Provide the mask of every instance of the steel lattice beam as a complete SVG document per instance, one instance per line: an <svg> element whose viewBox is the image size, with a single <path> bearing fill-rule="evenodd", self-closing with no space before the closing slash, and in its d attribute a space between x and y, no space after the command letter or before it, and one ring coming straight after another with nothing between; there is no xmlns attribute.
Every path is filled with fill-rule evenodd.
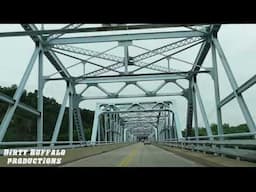
<svg viewBox="0 0 256 192"><path fill-rule="evenodd" d="M74 53L83 55L90 56L103 59L110 61L119 62L123 62L124 58L122 57L117 56L110 54L106 54L108 53L101 54L100 52L83 48L78 47L74 46L66 45L54 45L51 47L60 50L62 50Z"/></svg>
<svg viewBox="0 0 256 192"><path fill-rule="evenodd" d="M155 70L159 70L163 72L164 71L168 72L169 71L168 68L165 68L161 66L159 66L155 65L157 64L151 65L144 63L138 61L140 61L156 55L157 54L163 53L185 46L189 45L200 40L202 38L190 38L182 40L166 45L161 47L157 49L152 50L134 57L129 62L137 64L137 66L148 68ZM120 59L120 58L109 56L111 55L107 55L105 56L101 56L105 58L103 59L110 58L111 58L113 62L113 59L117 59L116 61L117 63L112 64L108 66L108 68L113 69L117 69L121 67L123 67L123 60ZM93 76L100 75L109 71L108 69L98 69L98 70L85 74L85 76ZM53 45L59 47L62 45ZM87 53L89 52L87 51L86 51ZM93 53L91 52L90 52L91 54Z"/></svg>
<svg viewBox="0 0 256 192"><path fill-rule="evenodd" d="M114 31L124 30L141 29L159 28L176 27L182 27L185 25L175 24L142 24L144 25L118 26L98 27L78 28L57 29L49 30L26 31L24 31L4 32L0 33L0 37L9 37L26 36L30 36L47 35L62 34L78 33L87 32L93 32ZM75 24L71 24L67 26L73 26L77 24Z"/></svg>
<svg viewBox="0 0 256 192"><path fill-rule="evenodd" d="M249 79L249 80L244 83L238 88L237 87L236 93L239 95L248 89L255 84L256 84L256 75L254 75L254 76ZM230 101L235 98L235 94L233 92L230 94L222 100L221 99L219 107L222 107L223 106Z"/></svg>
<svg viewBox="0 0 256 192"><path fill-rule="evenodd" d="M117 68L125 66L123 64L124 58L110 54L105 54L107 53L101 54L100 52L92 50L82 48L73 46L63 45L54 45L53 48L56 49L70 52L79 54L93 57L107 60L116 62L118 62L114 64ZM162 72L168 72L168 68L166 67L160 66L155 64L154 66L149 66L146 68ZM147 64L148 63L140 62L134 62L133 64L137 66L146 66ZM84 75L86 76L90 76L96 73L97 70ZM106 69L101 71L108 72L108 70ZM111 66L112 69L113 65L113 64ZM130 60L129 63L131 63Z"/></svg>
<svg viewBox="0 0 256 192"><path fill-rule="evenodd" d="M135 74L127 76L115 76L115 78L114 78L111 76L92 77L89 77L81 79L77 79L76 82L78 84L90 84L105 83L124 82L128 82L145 81L149 81L168 80L185 79L188 77L188 73L186 72L179 72L175 73L169 73L165 74L161 73L155 74L143 74L137 75Z"/></svg>
<svg viewBox="0 0 256 192"><path fill-rule="evenodd" d="M62 28L62 30L65 29L77 29L84 24L68 24L70 25L66 25L66 26ZM51 35L47 38L47 41L49 41L60 37L64 35L65 34L67 34L63 31L62 33L59 33Z"/></svg>
<svg viewBox="0 0 256 192"><path fill-rule="evenodd" d="M34 114L35 115L39 116L40 114L40 112L39 111L35 109L30 106L23 103L19 102L17 106L18 107L29 112ZM16 102L15 101L13 98L6 95L2 93L0 93L0 100L4 101L12 105Z"/></svg>
<svg viewBox="0 0 256 192"><path fill-rule="evenodd" d="M121 95L107 96L90 96L84 97L86 96L81 96L81 101L84 100L92 100L105 99L122 98L133 98L150 97L155 97L172 96L183 96L183 92L178 92L176 93L169 93L155 94L151 95L147 94L133 95L123 95L125 96Z"/></svg>
<svg viewBox="0 0 256 192"><path fill-rule="evenodd" d="M204 37L205 33L197 31L176 31L172 32L168 32L148 33L137 33L131 34L111 35L93 36L77 37L63 38L55 39L49 42L50 45L65 44L72 44L91 43L106 42L123 41L138 40L159 39L177 38L198 37Z"/></svg>
<svg viewBox="0 0 256 192"><path fill-rule="evenodd" d="M199 71L203 62L204 61L211 46L211 42L208 40L209 41L205 41L201 46L198 54L194 62L194 67L193 65L192 71ZM219 25L212 25L209 29L209 33L213 34L217 34L217 33L219 30L221 25L217 24Z"/></svg>
<svg viewBox="0 0 256 192"><path fill-rule="evenodd" d="M147 58L152 57L158 54L160 54L191 44L200 40L202 39L197 37L195 38L190 38L178 41L164 46L157 49L152 50L134 57L129 62L141 67L145 67L150 69L157 70L163 72L169 72L168 68L161 66L155 65L157 64L151 65L151 66L146 63L140 61ZM87 55L92 56L96 56L97 54L99 58L106 59L108 60L118 62L116 63L108 66L108 68L113 69L117 69L121 67L123 67L123 58L108 54L99 54L99 52L84 49L72 46L62 45L54 45L53 47L58 49ZM109 71L107 70L109 69L99 69L97 70L89 73L84 76L86 76L99 75Z"/></svg>
<svg viewBox="0 0 256 192"><path fill-rule="evenodd" d="M136 56L133 58L133 62L141 61L159 54L163 54L164 53L172 50L175 49L191 44L198 41L202 39L201 37L193 37L191 38L183 39L179 41L169 44L153 50L147 52Z"/></svg>

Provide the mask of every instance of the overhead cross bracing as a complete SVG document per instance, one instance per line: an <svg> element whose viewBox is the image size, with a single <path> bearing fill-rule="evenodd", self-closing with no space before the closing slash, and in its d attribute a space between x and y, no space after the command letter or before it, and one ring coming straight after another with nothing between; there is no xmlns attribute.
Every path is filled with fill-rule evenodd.
<svg viewBox="0 0 256 192"><path fill-rule="evenodd" d="M23 76L13 97L11 98L3 94L0 95L1 100L8 103L9 107L1 123L0 130L0 141L2 142L15 112L17 108L21 108L37 116L37 139L34 144L43 145L43 107L43 92L45 82L66 81L66 89L51 137L50 145L55 146L58 142L58 137L63 119L65 107L69 107L69 118L68 141L64 141L71 145L76 142L85 143L85 135L79 105L82 101L102 99L142 98L147 97L152 99L162 96L171 96L183 97L187 100L186 126L181 129L187 128L186 138L190 137L193 126L195 130L195 134L198 139L198 113L200 112L207 131L207 136L210 140L214 138L205 108L198 83L198 77L203 73L211 76L214 84L214 92L215 96L218 131L218 135L223 135L221 108L232 100L236 99L251 134L256 131L254 121L242 93L255 84L255 76L252 77L241 86L238 86L230 65L221 46L217 35L221 25L188 25L166 24L99 24L92 26L85 24L68 24L61 27L52 29L33 24L21 24L23 31L1 32L0 38L28 36L35 45L35 49ZM147 125L152 128L146 128L145 132L151 133L157 123L161 124L165 118L164 114L173 112L159 108L157 113L152 109L148 109L143 112L136 112L129 111L129 115L123 112L117 112L129 129L134 126L134 121L138 123L148 121ZM37 110L20 102L20 98L32 70L36 65L38 60L38 97ZM222 100L220 99L218 73L217 66L222 64L232 88L232 93ZM44 56L55 69L54 73L45 74L42 67L45 65ZM204 67L203 62L211 50L212 67ZM156 81L160 81L159 86L152 88L142 83L149 82L153 85ZM101 94L89 95L90 88L98 90ZM112 88L115 83L123 83L117 91ZM169 84L173 86L179 91L166 88ZM131 91L131 85L141 92ZM110 111L107 115L116 115L116 111ZM74 132L78 135L78 141L74 141ZM187 82L187 86L180 84L180 80ZM95 132L91 142L96 142ZM183 54L192 56L185 59ZM133 112L139 119L132 116ZM221 61L217 62L217 55ZM101 134L100 139L104 138ZM110 85L108 89L106 84Z"/></svg>
<svg viewBox="0 0 256 192"><path fill-rule="evenodd" d="M153 141L161 141L169 139L173 140L182 138L181 129L178 114L175 108L176 107L174 101L159 101L157 102L149 102L127 103L98 103L96 108L92 135L91 142L96 143L97 141L124 142L130 142L139 140L144 137Z"/></svg>

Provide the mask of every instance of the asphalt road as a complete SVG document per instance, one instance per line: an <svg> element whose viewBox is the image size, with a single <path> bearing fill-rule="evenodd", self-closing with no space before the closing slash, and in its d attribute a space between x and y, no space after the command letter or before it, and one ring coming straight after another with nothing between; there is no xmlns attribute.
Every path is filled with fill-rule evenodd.
<svg viewBox="0 0 256 192"><path fill-rule="evenodd" d="M124 147L108 152L78 160L64 165L62 166L69 167L198 167L204 166L184 158L162 149L152 145L145 145L142 143L135 144Z"/></svg>

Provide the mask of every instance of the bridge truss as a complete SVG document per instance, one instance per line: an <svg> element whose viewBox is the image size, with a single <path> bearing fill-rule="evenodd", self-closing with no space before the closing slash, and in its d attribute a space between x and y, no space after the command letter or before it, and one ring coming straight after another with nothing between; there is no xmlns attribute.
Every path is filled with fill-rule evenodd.
<svg viewBox="0 0 256 192"><path fill-rule="evenodd" d="M34 24L20 24L25 31L5 32L0 33L0 38L20 36L29 36L36 46L14 96L10 97L1 93L0 99L10 105L0 125L0 141L3 146L11 143L2 142L17 107L37 116L37 139L34 143L40 146L45 143L53 146L57 144L58 137L66 105L69 107L69 128L68 132L69 138L65 143L71 145L85 142L85 135L79 106L80 102L87 100L106 99L150 97L155 98L161 96L181 96L187 100L186 126L187 130L186 137L191 136L192 125L194 120L195 136L198 140L198 116L197 102L205 125L209 139L214 139L205 109L197 82L198 76L202 73L211 75L214 84L215 106L217 117L218 135L223 136L222 117L221 108L235 98L238 103L251 134L255 135L256 129L255 123L243 97L243 92L256 83L256 74L239 87L226 57L218 39L218 35L221 25L188 25L166 24L116 24L102 25L95 27L85 27L85 24L69 24L59 29L40 29ZM127 108L125 112L115 112L120 104L109 104L105 102L97 105L91 142L96 142L98 132L98 140L115 141L123 142L128 138L123 135L119 138L107 132L107 127L111 126L109 119L116 118L118 126L111 127L111 133L120 125L124 126L125 133L134 136L136 126L124 114L132 114ZM65 93L50 142L44 142L43 135L44 120L43 115L43 91L45 83L51 81L66 81ZM37 59L38 59L38 98L37 109L20 102L21 95ZM221 101L218 76L218 67L222 63L233 92ZM152 50L137 44L138 41L159 40L165 39L170 42ZM193 62L186 61L175 56L199 45ZM92 50L83 47L90 44L106 43L115 42L116 45L103 51ZM43 71L44 55L56 69L56 73L45 75ZM162 82L155 90L149 91L139 83L144 82L153 82L156 81ZM122 94L123 90L132 85L141 90L144 94ZM155 139L169 139L172 137L159 137L159 128L157 134L152 131L156 122L152 122L152 130L143 133ZM115 83L124 83L118 91L107 90L102 84L113 84ZM105 96L88 96L87 91L90 87L94 87L101 91ZM170 61L186 64L190 66L186 71L171 67ZM212 66L205 69L202 65L210 49L212 56ZM159 91L168 84L172 84L178 87L180 92L174 92L170 89L166 94ZM77 63L67 65L63 62L64 57L72 58ZM135 55L130 53L132 47L140 49L144 52ZM72 74L71 70L76 67L83 67L78 75ZM122 49L120 56L109 53L116 49ZM73 141L74 128L78 136L79 141ZM188 86L180 85L179 80L188 81ZM163 113L173 113L170 108ZM217 63L217 53L221 62ZM150 113L160 113L159 109L155 111ZM174 125L168 124L167 130ZM17 141L16 145L25 143ZM105 122L107 125L97 126ZM79 91L78 86L84 88ZM181 135L175 138L181 139Z"/></svg>
<svg viewBox="0 0 256 192"><path fill-rule="evenodd" d="M182 138L182 135L179 117L175 107L176 105L174 101L160 101L158 102L148 102L126 103L98 103L96 109L91 142L103 141L108 142L130 142L142 140L160 141L171 140L178 140Z"/></svg>

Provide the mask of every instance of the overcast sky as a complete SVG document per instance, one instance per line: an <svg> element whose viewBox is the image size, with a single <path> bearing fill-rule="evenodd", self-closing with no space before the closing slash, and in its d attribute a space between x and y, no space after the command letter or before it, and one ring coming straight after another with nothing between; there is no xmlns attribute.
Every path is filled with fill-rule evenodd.
<svg viewBox="0 0 256 192"><path fill-rule="evenodd" d="M256 57L256 25L250 24L229 24L222 26L219 32L219 39L222 46L238 83L239 86L256 73L256 67L255 63ZM35 45L29 37L13 37L11 38L0 38L0 64L1 68L0 73L0 86L9 86L13 84L18 84L22 76L32 54ZM214 93L213 83L209 75L200 75L198 82L201 93L206 110L209 117L209 122L212 123L216 122ZM239 107L235 99L231 102L223 107L223 121L232 125L237 125L245 122ZM61 82L50 82L46 84L44 91L44 96L53 97L61 104L64 92L65 83ZM231 87L226 76L220 60L218 59L221 100L231 92ZM256 104L255 100L256 92L256 85L247 90L244 94L246 102L254 120L256 119ZM182 126L185 127L186 113L186 102L184 98L180 97L164 97L159 99L168 100L175 99L177 104ZM159 47L171 41L163 40L153 41L141 41L136 44L151 49ZM37 86L37 69L35 66L25 88L29 91L34 91ZM107 49L115 45L110 43L108 44L93 44L83 45L84 48L100 51ZM0 24L0 32L23 30L19 25L14 25ZM96 102L106 102L101 100L95 101L85 101L81 103L81 107L94 110ZM57 72L45 59L44 74L47 75ZM191 53L195 52L199 47L178 57L193 62L194 57ZM175 68L183 67L183 69L189 69L189 65L187 66L181 63L174 62L170 64ZM149 83L144 83L146 89L153 89L161 82ZM142 53L144 51L137 48L134 48L129 50L132 56ZM210 51L203 65L204 66L211 66L211 53ZM162 94L166 91L178 89L174 86L168 85L161 90ZM72 65L76 61L62 57L66 66ZM117 49L109 53L117 55L123 56L123 50ZM100 94L100 92L93 89L89 89L86 95L91 95ZM82 65L76 69L72 69L71 73L76 75L82 71ZM141 93L136 89L131 87L123 93ZM122 85L110 86L105 89L117 90ZM199 122L200 126L204 126L199 112ZM145 100L149 101L155 98L144 98L138 100ZM58 25L53 25L52 28L61 27ZM129 99L117 100L120 101L130 101ZM93 70L88 66L87 70Z"/></svg>

